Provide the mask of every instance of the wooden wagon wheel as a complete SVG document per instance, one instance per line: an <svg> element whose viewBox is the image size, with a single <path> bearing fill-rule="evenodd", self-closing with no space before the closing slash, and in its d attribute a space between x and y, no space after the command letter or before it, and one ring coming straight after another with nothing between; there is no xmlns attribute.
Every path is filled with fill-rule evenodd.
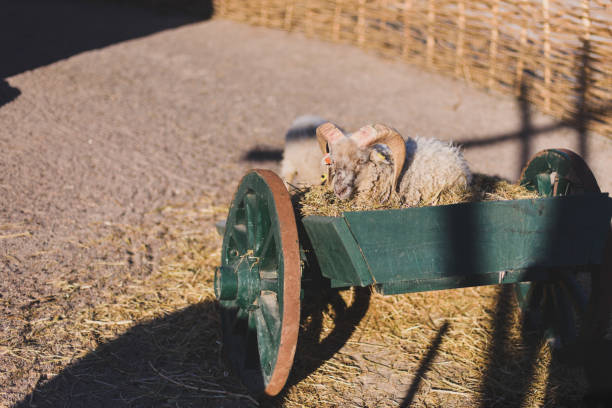
<svg viewBox="0 0 612 408"><path fill-rule="evenodd" d="M515 285L518 302L523 311L526 323L543 331L549 343L556 352L569 359L574 359L582 355L580 341L595 332L593 327L587 327L597 321L593 317L600 302L601 296L605 296L605 290L597 281L598 275L593 273L593 268L586 267L556 268L554 272L554 280L544 282L522 283ZM536 191L542 196L559 196L600 191L594 176L582 158L575 153L565 149L550 149L538 153L526 166L522 171L520 183L530 189Z"/></svg>
<svg viewBox="0 0 612 408"><path fill-rule="evenodd" d="M289 195L281 179L269 170L253 170L242 179L229 211L223 242L220 266L215 275L215 292L220 304L223 335L224 349L234 369L240 376L244 384L255 394L276 395L284 386L293 363L299 329L300 313L300 293L301 279L299 245L295 218Z"/></svg>

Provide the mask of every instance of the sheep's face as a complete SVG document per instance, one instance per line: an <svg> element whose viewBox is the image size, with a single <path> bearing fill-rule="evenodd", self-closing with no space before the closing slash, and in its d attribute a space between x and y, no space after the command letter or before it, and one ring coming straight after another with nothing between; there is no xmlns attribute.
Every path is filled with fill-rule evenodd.
<svg viewBox="0 0 612 408"><path fill-rule="evenodd" d="M343 138L333 143L330 147L330 156L331 162L329 169L329 176L332 188L336 196L342 200L349 199L355 191L355 182L358 175L368 161L370 153L369 149L363 149L359 148L356 142L349 138Z"/></svg>
<svg viewBox="0 0 612 408"><path fill-rule="evenodd" d="M394 169L392 154L390 149L387 145L381 144L376 144L369 147L369 160L362 168L356 178L355 184L357 187L357 196L366 200L383 203L389 199L393 191Z"/></svg>
<svg viewBox="0 0 612 408"><path fill-rule="evenodd" d="M327 122L319 126L316 131L319 146L324 156L322 163L324 168L322 180L331 185L336 196L341 199L349 199L354 193L360 198L377 200L382 202L386 201L396 188L396 184L405 162L405 142L399 133L393 129L381 124L368 125L363 127L348 137L331 123Z"/></svg>

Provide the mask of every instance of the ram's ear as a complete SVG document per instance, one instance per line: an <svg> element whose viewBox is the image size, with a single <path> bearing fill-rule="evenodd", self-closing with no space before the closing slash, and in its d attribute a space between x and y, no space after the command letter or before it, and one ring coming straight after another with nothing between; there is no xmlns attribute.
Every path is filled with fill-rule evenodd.
<svg viewBox="0 0 612 408"><path fill-rule="evenodd" d="M380 163L389 164L393 162L391 149L385 144L373 144L370 154L370 160L375 163Z"/></svg>

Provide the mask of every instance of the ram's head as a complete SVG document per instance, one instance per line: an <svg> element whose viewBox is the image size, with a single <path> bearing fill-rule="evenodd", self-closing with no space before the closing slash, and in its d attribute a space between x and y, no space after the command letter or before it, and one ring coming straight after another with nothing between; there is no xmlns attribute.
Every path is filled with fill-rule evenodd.
<svg viewBox="0 0 612 408"><path fill-rule="evenodd" d="M404 140L398 132L384 125L378 124L365 126L348 136L343 134L337 127L330 123L325 123L318 127L316 133L321 150L324 156L322 163L327 182L332 188L336 196L341 199L349 199L357 191L363 191L372 188L388 187L381 189L387 193L377 199L385 201L396 188L398 180L404 164L406 155Z"/></svg>

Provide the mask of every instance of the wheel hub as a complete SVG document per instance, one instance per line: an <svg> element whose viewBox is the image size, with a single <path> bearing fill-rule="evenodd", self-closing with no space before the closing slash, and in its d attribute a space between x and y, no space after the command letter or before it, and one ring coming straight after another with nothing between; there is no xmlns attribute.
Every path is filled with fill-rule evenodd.
<svg viewBox="0 0 612 408"><path fill-rule="evenodd" d="M232 265L219 267L216 271L214 284L215 294L218 300L227 300L231 301L235 300L240 308L249 310L257 307L255 304L261 291L260 278L260 274L258 264L258 258L244 254L237 262Z"/></svg>

